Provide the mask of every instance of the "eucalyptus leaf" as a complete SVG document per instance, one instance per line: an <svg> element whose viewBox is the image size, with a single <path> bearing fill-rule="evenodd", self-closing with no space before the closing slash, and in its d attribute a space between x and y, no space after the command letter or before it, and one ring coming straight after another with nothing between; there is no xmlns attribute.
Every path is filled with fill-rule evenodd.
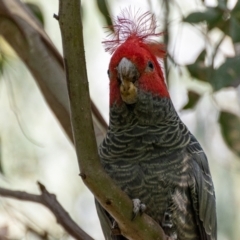
<svg viewBox="0 0 240 240"><path fill-rule="evenodd" d="M187 65L187 68L192 77L203 81L207 81L209 74L209 66L208 68L205 64L206 50L204 49L199 55L195 62L192 64Z"/></svg>
<svg viewBox="0 0 240 240"><path fill-rule="evenodd" d="M27 2L26 5L34 15L40 22L44 27L44 17L42 11L39 6L33 3Z"/></svg>
<svg viewBox="0 0 240 240"><path fill-rule="evenodd" d="M221 111L223 112L220 112L219 121L221 129L222 135L228 147L235 153L239 156L240 156L240 118L237 116L231 113L225 111Z"/></svg>
<svg viewBox="0 0 240 240"><path fill-rule="evenodd" d="M218 0L218 7L223 8L221 9L226 9L227 7L227 0Z"/></svg>
<svg viewBox="0 0 240 240"><path fill-rule="evenodd" d="M240 20L240 1L238 0L236 3L236 4L231 12L232 16L234 16L239 22Z"/></svg>
<svg viewBox="0 0 240 240"><path fill-rule="evenodd" d="M112 26L112 22L108 9L106 0L97 0L97 5L100 11L103 15L106 21L108 26Z"/></svg>
<svg viewBox="0 0 240 240"><path fill-rule="evenodd" d="M5 66L7 62L7 56L3 53L5 52L0 51L0 76L2 76L3 75Z"/></svg>
<svg viewBox="0 0 240 240"><path fill-rule="evenodd" d="M238 56L231 58L227 58L225 62L217 69L214 72L210 80L210 82L212 86L215 91L220 90L221 88L233 86L234 87L238 86L240 83L240 56Z"/></svg>
<svg viewBox="0 0 240 240"><path fill-rule="evenodd" d="M233 43L240 42L240 23L235 17L231 17L230 22L229 31L229 35L232 39Z"/></svg>
<svg viewBox="0 0 240 240"><path fill-rule="evenodd" d="M192 77L203 81L207 81L209 74L209 68L204 65L204 64L197 62L196 62L193 64L187 65L187 68L190 73Z"/></svg>
<svg viewBox="0 0 240 240"><path fill-rule="evenodd" d="M221 19L222 13L223 12L219 10L221 9L210 7L208 7L206 11L202 12L194 12L188 15L187 17L182 20L185 22L186 22L194 24L200 23L205 21L212 26L215 23Z"/></svg>
<svg viewBox="0 0 240 240"><path fill-rule="evenodd" d="M193 91L188 91L188 102L183 108L184 110L189 109L191 109L195 107L197 103L200 98L200 95L197 93Z"/></svg>

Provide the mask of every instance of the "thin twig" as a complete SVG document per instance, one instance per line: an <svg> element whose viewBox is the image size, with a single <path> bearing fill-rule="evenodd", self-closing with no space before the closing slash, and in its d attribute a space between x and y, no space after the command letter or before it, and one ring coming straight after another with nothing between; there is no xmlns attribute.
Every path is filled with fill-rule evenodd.
<svg viewBox="0 0 240 240"><path fill-rule="evenodd" d="M94 240L86 233L75 223L57 200L55 195L48 192L44 185L39 182L38 183L41 193L40 195L35 194L31 194L23 191L16 191L3 188L0 188L0 196L5 197L13 198L18 200L29 201L41 204L45 206L53 213L56 218L57 221L70 235L79 240Z"/></svg>
<svg viewBox="0 0 240 240"><path fill-rule="evenodd" d="M164 0L165 10L164 28L164 43L166 47L166 49L168 49L169 39L169 22L168 24L169 18L169 10L170 12L169 6L169 2L168 0ZM165 73L165 77L167 84L169 84L168 73L168 62L167 58L164 58L164 65Z"/></svg>

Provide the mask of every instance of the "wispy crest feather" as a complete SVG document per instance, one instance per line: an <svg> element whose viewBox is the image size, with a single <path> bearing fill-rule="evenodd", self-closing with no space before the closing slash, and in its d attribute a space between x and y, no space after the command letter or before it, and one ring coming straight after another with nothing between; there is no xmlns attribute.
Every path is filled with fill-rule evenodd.
<svg viewBox="0 0 240 240"><path fill-rule="evenodd" d="M157 32L157 21L155 15L149 12L141 13L139 9L135 14L130 8L122 11L120 15L113 20L113 26L108 27L113 31L108 35L109 40L106 40L102 42L104 46L106 51L112 53L123 43L130 37L134 37L138 38L142 41L150 46L155 46L159 45L162 49L162 44L158 43L159 42L154 41L154 37L157 37L163 34L161 32ZM158 55L160 54L155 54Z"/></svg>

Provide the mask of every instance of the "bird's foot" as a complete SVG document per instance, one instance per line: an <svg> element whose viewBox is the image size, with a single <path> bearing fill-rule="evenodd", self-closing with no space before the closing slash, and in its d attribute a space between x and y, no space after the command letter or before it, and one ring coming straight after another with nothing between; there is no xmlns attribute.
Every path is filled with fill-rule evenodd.
<svg viewBox="0 0 240 240"><path fill-rule="evenodd" d="M111 230L111 234L112 236L116 236L121 235L121 231L116 221L114 219L113 222Z"/></svg>
<svg viewBox="0 0 240 240"><path fill-rule="evenodd" d="M138 199L132 199L133 205L133 214L132 219L133 221L138 214L140 214L141 215L146 209L147 208L145 204L141 203L142 202Z"/></svg>

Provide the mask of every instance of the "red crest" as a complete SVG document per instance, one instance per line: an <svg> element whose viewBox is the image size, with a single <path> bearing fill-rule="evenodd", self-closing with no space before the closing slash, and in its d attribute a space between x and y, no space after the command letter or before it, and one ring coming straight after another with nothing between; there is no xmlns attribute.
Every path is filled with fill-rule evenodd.
<svg viewBox="0 0 240 240"><path fill-rule="evenodd" d="M157 57L164 57L165 53L164 46L155 39L162 35L162 32L157 32L157 23L155 15L149 12L144 13L142 14L139 10L135 13L132 12L130 8L126 10L123 10L119 16L113 20L113 26L108 27L113 31L107 37L111 39L103 41L104 46L106 51L112 53L123 43L130 38L137 38L144 43L147 44L151 52Z"/></svg>

